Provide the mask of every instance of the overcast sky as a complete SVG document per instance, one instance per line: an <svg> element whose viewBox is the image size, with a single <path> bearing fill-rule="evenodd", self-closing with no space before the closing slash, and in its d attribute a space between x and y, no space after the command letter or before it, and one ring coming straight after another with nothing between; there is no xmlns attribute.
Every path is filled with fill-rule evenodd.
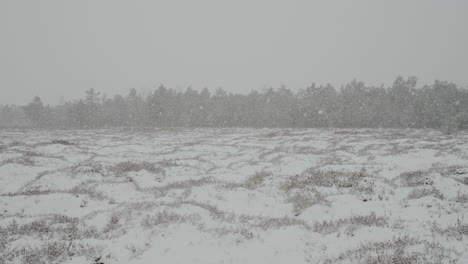
<svg viewBox="0 0 468 264"><path fill-rule="evenodd" d="M338 87L354 79L362 80L369 84L390 85L397 75L417 76L420 84L431 83L436 79L452 81L463 86L468 85L468 0L411 0L297 1L249 0L223 1L219 0L163 1L104 1L0 0L0 104L25 104L38 94L47 103L56 104L63 95L67 101L83 96L86 89L93 88L109 96L119 93L126 93L129 88L151 89L163 84L168 87L184 89L189 85L198 90L207 87L213 91L220 86L228 91L246 93L251 90L284 85L294 90L304 88L312 83L330 83Z"/></svg>

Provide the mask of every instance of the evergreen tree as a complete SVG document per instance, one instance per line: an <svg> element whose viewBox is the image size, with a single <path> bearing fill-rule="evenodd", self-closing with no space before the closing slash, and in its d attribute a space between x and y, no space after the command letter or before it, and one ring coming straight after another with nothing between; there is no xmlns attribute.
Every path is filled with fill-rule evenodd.
<svg viewBox="0 0 468 264"><path fill-rule="evenodd" d="M44 127L44 126L46 122L46 117L45 108L41 99L39 96L35 96L31 102L26 106L24 108L24 112L27 118L32 124L33 126L38 127Z"/></svg>

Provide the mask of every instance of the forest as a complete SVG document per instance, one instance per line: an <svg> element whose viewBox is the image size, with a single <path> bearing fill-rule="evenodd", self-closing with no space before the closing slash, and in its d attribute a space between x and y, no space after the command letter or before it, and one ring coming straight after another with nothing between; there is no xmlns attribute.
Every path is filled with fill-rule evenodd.
<svg viewBox="0 0 468 264"><path fill-rule="evenodd" d="M125 95L117 94L110 98L92 88L87 90L82 99L66 102L56 105L45 105L39 96L35 96L27 106L6 105L0 106L0 127L73 128L142 127L291 127L310 128L315 127L366 128L435 128L450 133L459 129L468 129L468 90L453 83L445 81L436 81L431 85L417 87L417 77L402 78L398 76L390 87L367 86L364 82L354 80L338 89L330 85L318 85L314 83L308 87L295 92L285 87L274 89L254 90L247 94L229 93L220 88L213 93L206 88L200 91L191 88L181 91L161 86L143 95L133 88Z"/></svg>

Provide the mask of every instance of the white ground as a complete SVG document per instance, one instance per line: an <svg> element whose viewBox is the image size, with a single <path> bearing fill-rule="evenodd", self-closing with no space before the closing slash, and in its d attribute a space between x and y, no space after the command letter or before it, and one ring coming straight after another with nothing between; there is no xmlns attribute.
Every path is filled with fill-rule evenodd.
<svg viewBox="0 0 468 264"><path fill-rule="evenodd" d="M381 130L218 129L168 129L145 131L116 130L80 131L34 131L0 130L0 263L297 263L468 263L468 134L445 135L433 130Z"/></svg>

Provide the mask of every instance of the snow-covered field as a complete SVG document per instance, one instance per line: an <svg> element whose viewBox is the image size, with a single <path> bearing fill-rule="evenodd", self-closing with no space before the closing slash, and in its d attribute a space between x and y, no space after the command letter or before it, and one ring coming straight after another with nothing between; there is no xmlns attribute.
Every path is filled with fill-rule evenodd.
<svg viewBox="0 0 468 264"><path fill-rule="evenodd" d="M117 130L69 131L0 130L0 263L292 263L468 263L468 161L468 134L445 135L432 130L247 129L163 129L146 131Z"/></svg>

